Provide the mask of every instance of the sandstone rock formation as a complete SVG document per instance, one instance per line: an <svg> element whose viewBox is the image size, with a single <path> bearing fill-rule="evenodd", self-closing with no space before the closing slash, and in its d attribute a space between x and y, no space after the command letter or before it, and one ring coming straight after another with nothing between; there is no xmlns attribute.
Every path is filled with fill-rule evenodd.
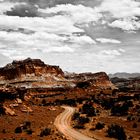
<svg viewBox="0 0 140 140"><path fill-rule="evenodd" d="M102 88L103 87L107 88L111 88L114 89L115 87L111 82L109 79L108 75L104 72L100 72L96 73L86 73L74 74L76 73L72 74L69 74L65 77L68 79L73 81L77 83L85 82L89 83L90 86L94 86Z"/></svg>
<svg viewBox="0 0 140 140"><path fill-rule="evenodd" d="M10 116L15 116L16 114L11 108L4 106L5 112L7 114L12 115Z"/></svg>
<svg viewBox="0 0 140 140"><path fill-rule="evenodd" d="M57 66L48 65L43 62L39 59L33 59L29 58L24 60L18 61L14 61L10 64L8 64L4 67L0 69L0 85L9 85L12 87L14 86L16 90L13 92L16 96L19 93L17 89L19 86L20 94L22 91L22 87L24 87L28 89L34 88L43 89L43 92L50 91L51 88L51 92L56 92L56 90L62 92L62 88L64 93L65 89L69 89L73 88L78 87L82 88L86 86L89 86L92 90L96 88L102 88L102 89L106 88L110 88L110 89L114 88L112 83L110 81L108 76L105 72L93 73L70 74L66 74ZM12 90L12 88L8 88L8 92Z"/></svg>
<svg viewBox="0 0 140 140"><path fill-rule="evenodd" d="M1 68L0 69L0 79L5 80L11 80L17 78L21 78L25 76L32 76L30 75L35 76L47 76L47 74L60 76L61 78L64 74L63 71L57 66L53 66L47 65L39 59L33 59L27 58L29 59L26 59L22 61L14 61L10 64L7 64L5 67Z"/></svg>

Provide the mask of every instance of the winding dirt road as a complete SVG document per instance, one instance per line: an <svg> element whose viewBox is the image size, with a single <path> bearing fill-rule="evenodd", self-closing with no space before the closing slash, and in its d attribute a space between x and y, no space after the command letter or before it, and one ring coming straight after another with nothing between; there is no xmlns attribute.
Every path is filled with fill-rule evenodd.
<svg viewBox="0 0 140 140"><path fill-rule="evenodd" d="M57 118L56 118L54 123L57 129L67 137L65 138L69 138L71 140L97 140L84 135L81 133L77 131L70 126L71 118L74 112L75 112L75 108L69 107L65 107L67 106L63 107L65 110L64 112L57 116Z"/></svg>

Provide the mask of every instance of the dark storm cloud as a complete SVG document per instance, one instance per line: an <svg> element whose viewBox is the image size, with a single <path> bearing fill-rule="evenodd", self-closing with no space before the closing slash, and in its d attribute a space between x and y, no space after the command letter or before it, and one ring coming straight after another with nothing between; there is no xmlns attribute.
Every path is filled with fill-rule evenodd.
<svg viewBox="0 0 140 140"><path fill-rule="evenodd" d="M29 4L19 4L21 5L17 5L9 11L5 12L6 15L12 16L27 17L37 17L38 15L38 8L33 5Z"/></svg>
<svg viewBox="0 0 140 140"><path fill-rule="evenodd" d="M5 1L16 2L23 2L27 3L31 5L37 5L41 8L52 7L58 4L68 4L69 3L73 4L77 1L75 0L7 0ZM81 0L76 0L79 1Z"/></svg>
<svg viewBox="0 0 140 140"><path fill-rule="evenodd" d="M54 7L54 6L62 4L71 4L75 5L82 4L88 6L93 6L98 5L96 4L100 1L98 0L93 0L95 1L91 0L5 0L11 2L17 2L22 4L16 5L10 10L5 12L6 15L11 16L28 17L35 17L46 16L46 13L45 15L42 13L38 12L38 8ZM49 16L48 14L47 16Z"/></svg>
<svg viewBox="0 0 140 140"><path fill-rule="evenodd" d="M82 4L86 6L90 6L93 7L100 4L101 2L101 0L7 0L5 1L16 2L23 2L33 5L38 5L39 7L40 8L53 7L60 4L72 4L76 5L78 4Z"/></svg>

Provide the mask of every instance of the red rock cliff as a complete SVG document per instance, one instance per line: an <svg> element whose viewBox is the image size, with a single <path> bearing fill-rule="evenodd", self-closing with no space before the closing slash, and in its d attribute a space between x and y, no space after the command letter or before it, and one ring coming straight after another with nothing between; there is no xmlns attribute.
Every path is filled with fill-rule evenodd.
<svg viewBox="0 0 140 140"><path fill-rule="evenodd" d="M74 81L78 83L78 82L82 82L85 81L90 83L90 85L92 85L100 87L104 87L108 88L109 87L114 88L114 86L109 79L108 75L104 72L99 72L97 73L86 73L74 74L70 74L66 76L66 78Z"/></svg>
<svg viewBox="0 0 140 140"><path fill-rule="evenodd" d="M29 59L26 59L22 61L14 61L10 64L7 64L5 67L1 68L0 69L0 75L1 79L7 80L11 80L16 78L20 78L24 75L29 75L34 74L34 76L40 76L44 75L44 76L48 74L55 75L59 76L58 75L63 77L64 75L63 71L57 66L46 65L46 64L39 59L33 59L27 58Z"/></svg>

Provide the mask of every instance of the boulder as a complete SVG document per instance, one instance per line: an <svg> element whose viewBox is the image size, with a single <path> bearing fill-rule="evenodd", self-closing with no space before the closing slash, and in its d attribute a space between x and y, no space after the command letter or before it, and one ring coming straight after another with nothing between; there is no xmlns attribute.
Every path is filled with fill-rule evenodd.
<svg viewBox="0 0 140 140"><path fill-rule="evenodd" d="M23 105L23 107L21 109L22 112L30 113L34 111L29 107L25 105Z"/></svg>
<svg viewBox="0 0 140 140"><path fill-rule="evenodd" d="M22 100L18 98L17 97L16 101L18 104L22 104Z"/></svg>
<svg viewBox="0 0 140 140"><path fill-rule="evenodd" d="M4 105L5 113L9 115L14 116L16 115L15 111L12 110L12 109L5 106Z"/></svg>

